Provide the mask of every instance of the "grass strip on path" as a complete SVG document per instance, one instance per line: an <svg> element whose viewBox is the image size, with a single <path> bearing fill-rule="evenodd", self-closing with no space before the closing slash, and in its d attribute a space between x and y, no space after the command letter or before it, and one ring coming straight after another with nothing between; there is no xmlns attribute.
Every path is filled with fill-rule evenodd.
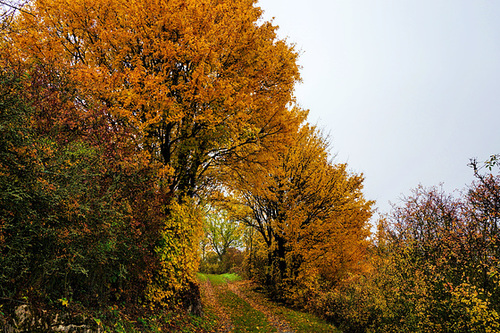
<svg viewBox="0 0 500 333"><path fill-rule="evenodd" d="M238 275L233 273L219 274L203 274L199 273L197 277L201 280L208 280L214 285L219 285L241 280L241 277Z"/></svg>
<svg viewBox="0 0 500 333"><path fill-rule="evenodd" d="M257 333L278 332L267 320L266 316L261 312L252 307L252 306L226 287L221 287L220 298L221 304L225 307L227 312L230 314L232 323L234 328L233 332L238 333Z"/></svg>
<svg viewBox="0 0 500 333"><path fill-rule="evenodd" d="M206 304L208 308L216 308L221 318L221 328L217 332L254 333L258 333L277 332L276 328L269 323L266 316L227 287L236 281L242 280L237 274L224 274L220 275L212 274L198 274L202 291L208 300Z"/></svg>
<svg viewBox="0 0 500 333"><path fill-rule="evenodd" d="M208 295L208 299L212 299L206 306L214 310L220 318L219 330L215 332L256 333L272 332L283 333L338 333L342 332L332 325L314 315L291 309L268 299L264 294L256 291L256 285L250 281L242 281L237 274L199 274L200 285L203 294Z"/></svg>
<svg viewBox="0 0 500 333"><path fill-rule="evenodd" d="M211 282L207 275L203 274L199 274L198 276L200 283L200 291L205 312L214 313L217 318L217 324L213 328L213 332L220 333L225 333L232 332L233 328L230 317L228 314L219 302L219 297L217 292L213 287Z"/></svg>
<svg viewBox="0 0 500 333"><path fill-rule="evenodd" d="M303 333L301 332L316 333L340 333L341 331L337 329L332 325L320 318L311 314L294 310L270 300L262 293L254 291L256 285L250 281L239 283L239 292L250 302L254 304L265 312L271 313L270 317L279 318L288 324L288 328L292 332ZM287 326L280 326L281 328L286 330Z"/></svg>
<svg viewBox="0 0 500 333"><path fill-rule="evenodd" d="M280 333L294 333L294 330L291 329L288 323L278 316L266 306L256 302L251 298L247 297L245 293L240 290L242 286L248 285L251 281L243 281L227 285L229 289L246 302L253 308L259 311L264 314L270 324Z"/></svg>

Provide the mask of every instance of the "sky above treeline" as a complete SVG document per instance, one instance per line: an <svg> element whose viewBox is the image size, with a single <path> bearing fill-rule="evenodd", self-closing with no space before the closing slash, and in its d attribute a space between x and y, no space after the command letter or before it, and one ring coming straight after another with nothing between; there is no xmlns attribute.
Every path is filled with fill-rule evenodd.
<svg viewBox="0 0 500 333"><path fill-rule="evenodd" d="M500 150L500 0L420 0L416 1L394 0L260 0L258 4L264 11L264 18L279 26L279 36L295 46L300 54L300 63L303 82L296 87L296 96L300 107L310 110L309 121L330 134L332 150L337 162L347 162L352 171L364 173L365 179L365 197L376 201L380 213L390 212L389 202L396 203L420 184L426 187L442 184L446 192L464 188L473 181L473 173L468 164L471 157L483 161Z"/></svg>

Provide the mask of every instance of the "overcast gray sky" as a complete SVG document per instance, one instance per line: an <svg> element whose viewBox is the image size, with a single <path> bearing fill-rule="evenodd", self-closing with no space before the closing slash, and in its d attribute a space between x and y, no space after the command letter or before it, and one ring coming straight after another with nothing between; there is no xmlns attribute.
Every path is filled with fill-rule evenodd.
<svg viewBox="0 0 500 333"><path fill-rule="evenodd" d="M259 5L264 11L264 18L280 26L279 35L295 45L301 54L300 61L303 83L297 86L296 93L299 104L310 111L309 120L329 132L338 162L347 162L353 171L365 173L365 196L376 201L380 212L390 211L389 201L397 203L401 195L410 195L410 190L420 184L427 186L443 184L446 190L462 189L473 180L472 172L467 165L471 157L485 160L492 154L500 152L500 1L494 0L307 0L260 0Z"/></svg>

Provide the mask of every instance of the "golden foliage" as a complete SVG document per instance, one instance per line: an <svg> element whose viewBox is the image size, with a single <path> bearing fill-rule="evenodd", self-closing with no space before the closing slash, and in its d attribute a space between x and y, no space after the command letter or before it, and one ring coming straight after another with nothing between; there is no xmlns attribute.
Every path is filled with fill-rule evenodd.
<svg viewBox="0 0 500 333"><path fill-rule="evenodd" d="M72 90L71 110L78 110L83 116L90 110L98 110L109 128L127 128L121 133L131 147L123 156L123 169L140 170L141 165L148 164L156 173L154 189L162 198L158 201L166 206L166 224L161 230L156 251L160 265L158 272L154 272L148 294L150 300L161 303L168 299L191 278L196 268L195 250L201 227L199 214L189 199L225 177L220 166L238 169L243 164L273 161L273 154L258 154L262 151L280 151L287 142L288 135L307 114L294 106L293 90L299 76L295 50L283 40L277 39L275 26L268 22L260 22L262 12L254 0L131 0L34 0L19 13L4 36L0 46L3 57L13 63L48 65L56 77L64 77Z"/></svg>
<svg viewBox="0 0 500 333"><path fill-rule="evenodd" d="M273 279L277 281L294 280L303 280L307 277L318 275L333 281L338 281L340 276L359 267L364 258L369 232L367 222L371 215L371 202L364 199L362 192L362 176L349 174L346 164L333 164L328 157L328 143L315 128L305 124L298 131L291 144L285 152L279 154L275 168L267 169L260 173L252 172L235 186L241 201L251 208L253 216L245 221L259 232L267 245L270 258L269 267L271 275L276 275Z"/></svg>
<svg viewBox="0 0 500 333"><path fill-rule="evenodd" d="M196 281L195 275L198 270L199 258L199 245L203 232L203 222L201 212L192 200L186 200L182 205L174 201L168 209L170 213L163 226L160 231L160 238L159 243L155 250L160 263L160 268L152 276L146 292L146 296L153 306L167 306L171 304L177 294L185 288L188 283Z"/></svg>
<svg viewBox="0 0 500 333"><path fill-rule="evenodd" d="M229 1L211 0L136 1L114 0L35 0L27 13L21 12L7 43L14 45L16 56L21 59L55 64L75 81L84 104L97 104L105 106L116 124L124 123L137 129L133 139L150 153L152 158L172 166L169 187L189 195L194 193L199 178L212 166L248 159L265 144L282 145L282 133L289 131L289 125L301 112L289 111L294 85L299 79L295 50L283 41L277 39L274 26L266 22L259 22L261 10L248 0Z"/></svg>

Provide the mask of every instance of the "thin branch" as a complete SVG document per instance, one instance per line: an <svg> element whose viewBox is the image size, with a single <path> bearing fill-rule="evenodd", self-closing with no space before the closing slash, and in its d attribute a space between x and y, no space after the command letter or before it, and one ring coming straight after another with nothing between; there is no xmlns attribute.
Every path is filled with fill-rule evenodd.
<svg viewBox="0 0 500 333"><path fill-rule="evenodd" d="M31 15L34 17L36 16L34 14L23 9L22 9L27 3L26 1L25 3L18 6L14 5L10 3L3 1L0 0L0 5L3 5L15 10L19 11L23 13Z"/></svg>

